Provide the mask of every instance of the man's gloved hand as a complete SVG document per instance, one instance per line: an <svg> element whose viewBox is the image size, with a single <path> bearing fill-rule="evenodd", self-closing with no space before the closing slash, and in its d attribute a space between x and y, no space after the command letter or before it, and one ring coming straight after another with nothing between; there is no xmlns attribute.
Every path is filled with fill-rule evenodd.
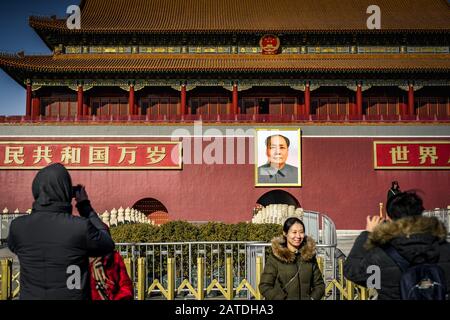
<svg viewBox="0 0 450 320"><path fill-rule="evenodd" d="M87 193L85 189L85 186L81 185L77 185L74 189L75 189L75 199L77 203L87 200L89 200L88 197Z"/></svg>
<svg viewBox="0 0 450 320"><path fill-rule="evenodd" d="M85 217L89 217L90 213L95 210L91 207L91 206L87 193L84 186L82 185L77 185L74 189L74 196L77 203L76 206L79 212L80 216Z"/></svg>

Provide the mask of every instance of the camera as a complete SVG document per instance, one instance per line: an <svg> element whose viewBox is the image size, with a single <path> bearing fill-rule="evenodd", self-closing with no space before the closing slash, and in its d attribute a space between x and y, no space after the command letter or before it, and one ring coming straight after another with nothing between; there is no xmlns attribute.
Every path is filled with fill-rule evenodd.
<svg viewBox="0 0 450 320"><path fill-rule="evenodd" d="M76 194L76 193L81 191L82 187L81 185L75 185L77 186L73 186L72 189L72 197L75 198Z"/></svg>

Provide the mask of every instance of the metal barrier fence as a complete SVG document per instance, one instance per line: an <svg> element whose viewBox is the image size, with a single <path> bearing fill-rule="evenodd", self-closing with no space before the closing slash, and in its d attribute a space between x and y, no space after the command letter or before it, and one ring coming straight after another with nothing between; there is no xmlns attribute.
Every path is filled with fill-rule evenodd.
<svg viewBox="0 0 450 320"><path fill-rule="evenodd" d="M169 275L173 276L173 286L177 288L177 293L181 296L195 295L191 285L198 282L198 270L202 268L202 280L210 298L230 291L224 290L222 284L227 284L228 289L238 293L237 297L250 299L257 290L258 262L263 266L271 244L259 242L178 242L176 243L122 243L116 244L117 249L126 260L130 275L137 288L142 287L149 288L148 293L149 297L161 295L169 284ZM328 216L312 211L304 211L303 219L306 235L315 239L317 243L317 254L322 264L322 269L325 281L329 282L337 278L337 265L335 255L337 243L337 237L335 225ZM329 290L329 298L336 299L336 289L333 285ZM138 281L139 269L142 278ZM173 266L173 275L170 270ZM201 260L203 265L198 264ZM232 269L232 280L230 273Z"/></svg>
<svg viewBox="0 0 450 320"><path fill-rule="evenodd" d="M425 216L431 217L435 217L437 218L446 226L448 234L448 239L450 242L450 206L446 209L441 209L427 210L423 212L424 217Z"/></svg>
<svg viewBox="0 0 450 320"><path fill-rule="evenodd" d="M220 298L231 299L237 298L246 299L261 299L258 287L260 276L264 266L266 257L270 249L270 244L259 242L176 242L172 243L116 243L116 248L124 258L128 273L133 281L135 289L135 298L140 299L165 298L171 300L176 298L191 299ZM324 299L363 300L370 298L371 291L356 285L343 277L343 260L336 260L335 255L337 237L334 224L327 216L314 212L309 211L304 213L303 219L307 235L317 239L317 259L325 281L326 287ZM11 299L17 297L19 292L18 273L13 274L11 259L1 260L0 293L0 299ZM424 211L425 216L436 216L448 226L449 220L449 210Z"/></svg>
<svg viewBox="0 0 450 320"><path fill-rule="evenodd" d="M256 269L254 274L255 280L254 284L250 283L246 278L242 279L237 287L233 284L235 279L234 274L232 257L227 258L225 264L225 273L226 277L223 282L215 278L206 286L205 262L204 258L197 258L196 281L191 282L186 278L178 285L176 285L175 264L174 258L167 258L167 279L164 285L157 278L148 286L146 273L145 258L138 258L136 263L137 267L135 290L135 298L139 300L152 299L152 293L156 292L159 293L159 298L164 298L169 300L180 299L192 299L203 300L216 291L218 294L213 295L214 298L220 295L225 299L231 300L236 298L241 298L261 300L262 296L258 288L263 268L263 256L258 256L255 260ZM339 267L337 279L325 280L325 294L324 299L353 300L366 300L376 295L376 291L372 291L360 286L356 285L343 277L343 259L339 259L337 263ZM12 273L12 259L4 259L0 261L0 300L6 300L18 298L19 293L19 272ZM131 258L125 258L125 264L130 275L132 269L131 262ZM318 261L319 268L323 271L323 261L319 256ZM332 291L336 291L337 295L333 298Z"/></svg>
<svg viewBox="0 0 450 320"><path fill-rule="evenodd" d="M230 292L235 292L238 298L245 298L249 299L257 294L257 285L259 273L264 265L270 244L258 242L182 242L180 243L126 243L116 244L116 248L125 259L128 272L135 285L136 291L136 296L142 295L137 288L148 287L148 298L162 294L169 283L169 278L173 277L173 283L177 288L179 296L188 296L193 293L192 284L200 282L206 286L208 298L221 295L230 296ZM336 230L333 221L326 216L317 212L305 211L303 218L306 235L314 238L317 242L317 252L320 259L325 280L330 281L336 278L336 270L335 251L337 243ZM15 291L18 291L17 273L14 278ZM330 295L333 299L336 294L333 286ZM202 271L202 279L198 279L199 271ZM224 290L223 284L227 284L227 291Z"/></svg>
<svg viewBox="0 0 450 320"><path fill-rule="evenodd" d="M211 298L221 296L227 299L237 298L250 299L261 299L258 288L260 276L265 264L265 260L271 248L269 243L245 242L188 242L186 243L165 243L117 244L118 250L125 259L126 266L135 288L135 296L142 299L147 298L160 298L175 299L173 298L195 299L199 296L199 292L207 291L203 298ZM344 290L342 269L338 277L339 270L328 268L338 266L335 258L329 254L329 250L335 248L327 245L317 244L318 261L327 285L327 299L336 299L337 295L336 283L341 284L340 290Z"/></svg>

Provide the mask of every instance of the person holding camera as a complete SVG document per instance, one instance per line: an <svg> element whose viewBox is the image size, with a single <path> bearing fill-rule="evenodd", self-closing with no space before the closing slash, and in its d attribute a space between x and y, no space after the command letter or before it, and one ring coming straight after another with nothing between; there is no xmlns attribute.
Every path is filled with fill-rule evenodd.
<svg viewBox="0 0 450 320"><path fill-rule="evenodd" d="M344 276L349 280L363 286L376 289L380 300L443 300L450 292L450 244L446 241L447 233L445 225L435 217L422 216L424 209L422 200L415 192L400 192L389 198L386 207L388 217L386 221L378 216L367 217L366 231L362 232L357 238L344 264Z"/></svg>
<svg viewBox="0 0 450 320"><path fill-rule="evenodd" d="M8 248L17 255L20 263L20 300L87 300L91 298L90 292L89 257L106 255L114 250L115 245L106 228L91 205L84 187L80 185L73 187L71 178L68 171L62 164L56 163L39 170L32 183L32 190L34 201L31 214L26 216L17 218L11 223L8 241ZM76 199L76 206L80 216L72 216L72 198Z"/></svg>
<svg viewBox="0 0 450 320"><path fill-rule="evenodd" d="M272 239L272 252L266 262L259 286L259 290L264 297L269 300L318 300L322 299L325 290L325 286L322 275L316 260L315 242L312 238L305 235L305 227L302 221L296 217L290 217L285 222L283 226L283 236Z"/></svg>

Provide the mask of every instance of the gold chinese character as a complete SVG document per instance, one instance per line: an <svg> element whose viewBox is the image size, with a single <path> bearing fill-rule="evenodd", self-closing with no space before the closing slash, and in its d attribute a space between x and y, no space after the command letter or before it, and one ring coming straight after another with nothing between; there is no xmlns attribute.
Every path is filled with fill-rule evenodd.
<svg viewBox="0 0 450 320"><path fill-rule="evenodd" d="M420 146L419 150L420 154L419 160L420 158L420 164L424 164L429 156L430 159L430 164L435 164L435 163L438 158L438 156L436 156L436 147L426 147Z"/></svg>
<svg viewBox="0 0 450 320"><path fill-rule="evenodd" d="M24 154L24 148L22 147L11 147L7 146L5 149L5 158L4 163L7 164L13 163L18 164L23 164L24 162L24 158L23 160Z"/></svg>
<svg viewBox="0 0 450 320"><path fill-rule="evenodd" d="M68 163L75 164L79 164L81 159L81 148L69 147L70 146L63 148L61 152L61 162L65 164L70 164Z"/></svg>
<svg viewBox="0 0 450 320"><path fill-rule="evenodd" d="M50 148L47 146L45 146L43 150L41 146L38 146L37 149L34 149L34 153L33 158L36 160L32 163L35 164L36 164L43 160L48 164L51 162L51 158L52 156Z"/></svg>
<svg viewBox="0 0 450 320"><path fill-rule="evenodd" d="M398 146L394 148L391 148L391 151L389 152L391 155L392 160L392 164L405 164L409 163L408 156L409 151L407 147L408 146Z"/></svg>
<svg viewBox="0 0 450 320"><path fill-rule="evenodd" d="M148 155L147 158L149 160L148 164L153 164L157 163L161 161L165 158L166 154L166 150L163 146L160 150L158 146L154 146L156 147L148 147L147 150Z"/></svg>
<svg viewBox="0 0 450 320"><path fill-rule="evenodd" d="M109 147L94 147L90 146L89 151L89 164L108 164L109 162Z"/></svg>
<svg viewBox="0 0 450 320"><path fill-rule="evenodd" d="M121 155L118 164L120 164L124 162L126 156L129 155L130 155L131 159L129 161L128 159L128 164L134 164L136 161L136 151L137 147L119 147L117 148L121 149Z"/></svg>

